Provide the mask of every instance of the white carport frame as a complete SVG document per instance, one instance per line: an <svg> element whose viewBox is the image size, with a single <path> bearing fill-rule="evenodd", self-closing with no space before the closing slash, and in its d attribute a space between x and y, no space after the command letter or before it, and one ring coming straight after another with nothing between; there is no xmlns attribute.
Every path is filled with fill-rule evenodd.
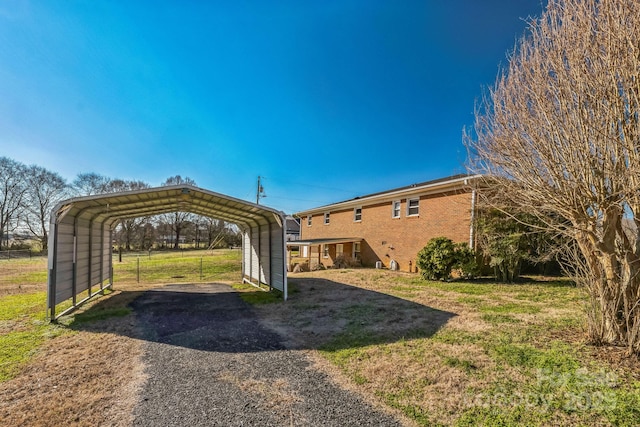
<svg viewBox="0 0 640 427"><path fill-rule="evenodd" d="M258 287L267 286L281 291L287 300L286 243L285 214L277 210L188 185L176 185L155 188L74 198L63 201L56 206L51 214L48 262L48 314L51 320L67 313L94 296L113 286L113 233L120 220L125 219L179 211L188 212L223 220L238 225L242 232L242 280ZM56 316L56 305L72 298L72 306ZM79 301L80 294L86 291L85 297Z"/></svg>

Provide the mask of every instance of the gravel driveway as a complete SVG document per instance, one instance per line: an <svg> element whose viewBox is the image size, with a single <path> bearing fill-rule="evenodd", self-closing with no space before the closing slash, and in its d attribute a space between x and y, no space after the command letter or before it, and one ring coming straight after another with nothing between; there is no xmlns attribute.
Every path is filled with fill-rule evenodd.
<svg viewBox="0 0 640 427"><path fill-rule="evenodd" d="M134 412L134 426L398 426L402 423L390 415L374 408L353 392L344 389L330 379L326 373L314 368L307 351L285 349L283 338L262 326L253 309L241 299L229 286L221 284L202 285L171 285L155 291L148 291L132 304L146 346L144 360L148 377L142 393L142 399Z"/></svg>

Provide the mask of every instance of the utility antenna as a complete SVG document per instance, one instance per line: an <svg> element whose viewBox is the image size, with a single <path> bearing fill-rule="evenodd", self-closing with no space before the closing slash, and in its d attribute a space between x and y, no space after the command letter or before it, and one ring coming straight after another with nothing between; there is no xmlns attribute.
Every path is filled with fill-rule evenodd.
<svg viewBox="0 0 640 427"><path fill-rule="evenodd" d="M257 184L256 203L257 204L259 204L261 198L267 197L264 191L264 188L261 183L261 176L258 176Z"/></svg>

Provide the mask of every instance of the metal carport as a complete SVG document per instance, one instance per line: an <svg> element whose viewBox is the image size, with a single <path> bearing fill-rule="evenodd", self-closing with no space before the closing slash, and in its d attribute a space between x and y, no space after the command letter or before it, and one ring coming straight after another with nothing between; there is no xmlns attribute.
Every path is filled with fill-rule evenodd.
<svg viewBox="0 0 640 427"><path fill-rule="evenodd" d="M175 185L124 192L105 194L68 199L58 204L51 213L48 262L48 314L52 320L56 318L56 305L72 298L71 310L113 284L113 232L121 219L134 218L178 211L189 212L219 219L238 225L242 231L242 270L243 280L256 286L264 285L280 290L287 300L287 281L285 260L286 242L285 214L277 210L188 185ZM79 294L86 291L86 296L79 302Z"/></svg>

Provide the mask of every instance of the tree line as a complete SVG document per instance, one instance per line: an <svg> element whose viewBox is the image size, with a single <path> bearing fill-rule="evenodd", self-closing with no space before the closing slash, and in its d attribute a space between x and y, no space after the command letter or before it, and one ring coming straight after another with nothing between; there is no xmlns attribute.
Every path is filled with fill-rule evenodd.
<svg viewBox="0 0 640 427"><path fill-rule="evenodd" d="M150 188L151 184L141 181L120 179L108 177L94 173L79 173L72 182L68 182L57 173L37 165L27 165L7 157L0 157L0 249L17 249L28 248L34 250L47 251L50 215L55 206L61 201L73 197L86 196ZM242 235L237 227L224 221L186 212L173 212L157 215L121 220L115 229L114 238L116 245L126 250L146 250L159 247L178 248L181 243L188 243L198 247L210 248L240 245ZM197 184L190 178L177 175L166 179L161 185Z"/></svg>

